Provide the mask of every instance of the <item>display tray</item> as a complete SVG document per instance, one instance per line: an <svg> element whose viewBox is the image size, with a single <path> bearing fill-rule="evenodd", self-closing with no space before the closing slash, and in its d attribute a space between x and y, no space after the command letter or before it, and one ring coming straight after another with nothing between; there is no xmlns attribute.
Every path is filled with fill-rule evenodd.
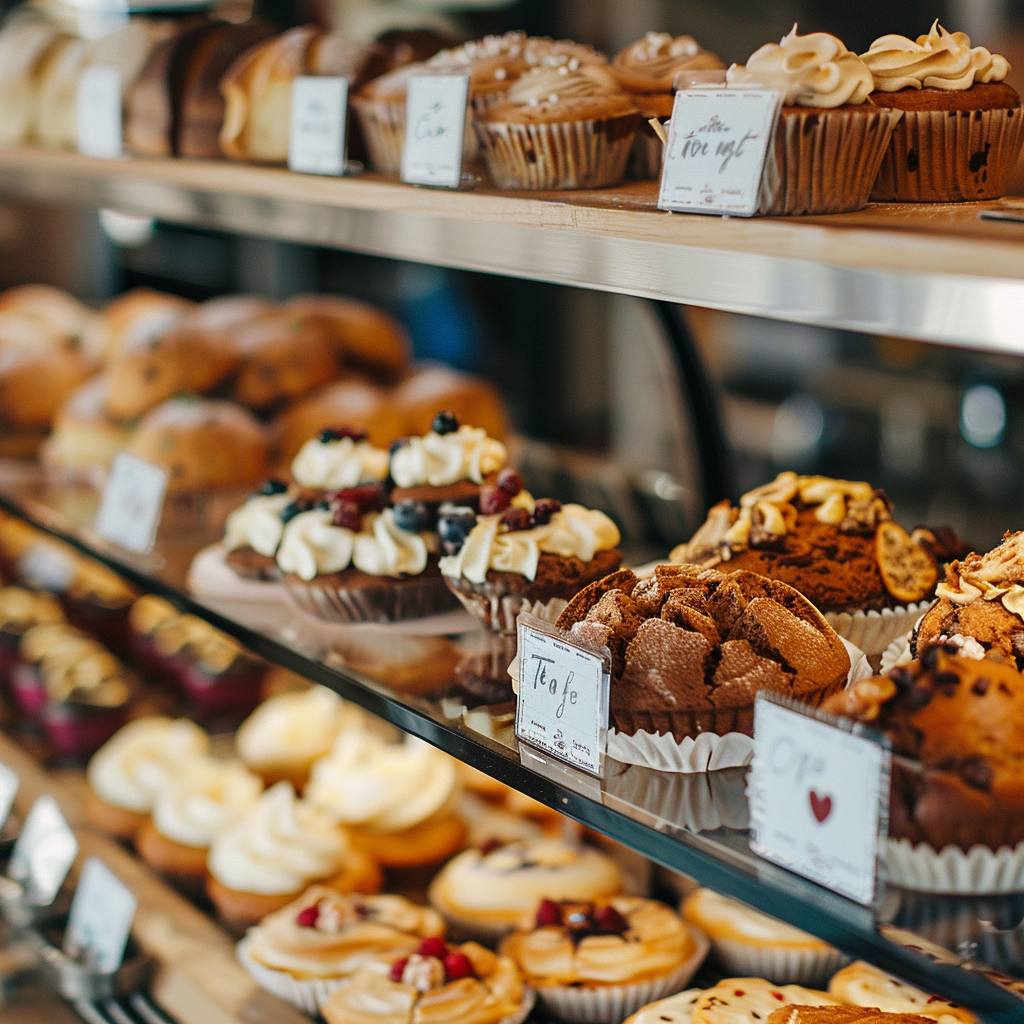
<svg viewBox="0 0 1024 1024"><path fill-rule="evenodd" d="M743 768L696 774L670 774L608 760L601 779L582 774L517 742L512 725L512 693L497 676L486 687L467 676L468 669L507 664L511 653L478 629L452 634L383 627L322 628L285 600L270 614L232 594L196 598L186 584L192 557L219 539L201 532L175 538L161 533L151 555L139 557L99 540L88 528L95 514L97 496L85 488L54 487L25 480L0 486L0 506L99 558L135 584L209 620L271 661L329 687L409 733L417 735L521 791L667 866L810 932L855 955L884 966L915 984L977 1009L987 1021L1009 1024L1024 1019L1024 980L1024 950L1024 894L994 898L961 898L917 894L890 887L873 911L758 858L750 849ZM465 619L454 618L451 628L466 629Z"/></svg>
<svg viewBox="0 0 1024 1024"><path fill-rule="evenodd" d="M483 185L460 191L414 188L378 174L329 179L227 161L143 158L108 161L30 148L0 150L0 197L38 202L107 207L159 219L455 267L663 299L780 319L1015 353L1024 352L1018 314L1024 302L1024 225L980 219L979 212L998 208L998 203L872 205L857 213L819 217L742 219L673 214L657 211L657 182L632 182L607 190L537 193L502 193Z"/></svg>

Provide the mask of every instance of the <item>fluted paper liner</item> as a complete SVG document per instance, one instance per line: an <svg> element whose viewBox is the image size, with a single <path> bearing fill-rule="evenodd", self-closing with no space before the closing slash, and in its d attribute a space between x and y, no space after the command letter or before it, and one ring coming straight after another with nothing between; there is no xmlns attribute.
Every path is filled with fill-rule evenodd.
<svg viewBox="0 0 1024 1024"><path fill-rule="evenodd" d="M663 157L665 146L649 125L642 124L636 135L628 163L628 176L633 179L642 180L659 180L662 172Z"/></svg>
<svg viewBox="0 0 1024 1024"><path fill-rule="evenodd" d="M1017 109L907 111L894 130L870 197L874 201L923 202L949 202L994 199L1004 195L1024 141L1024 111Z"/></svg>
<svg viewBox="0 0 1024 1024"><path fill-rule="evenodd" d="M512 190L546 190L600 188L620 183L623 179L640 118L640 114L630 113L602 120L529 124L476 121L475 125L490 175L498 188Z"/></svg>
<svg viewBox="0 0 1024 1024"><path fill-rule="evenodd" d="M850 957L834 947L801 948L778 946L761 946L730 939L711 938L712 956L729 977L762 977L776 985L795 984L823 990L834 973L850 962Z"/></svg>
<svg viewBox="0 0 1024 1024"><path fill-rule="evenodd" d="M534 601L523 595L483 595L451 588L454 594L470 614L492 631L507 635L515 635L517 631L517 617L522 613L533 615L553 625L569 602L565 598L552 598L546 602Z"/></svg>
<svg viewBox="0 0 1024 1024"><path fill-rule="evenodd" d="M788 108L780 114L763 175L758 213L765 215L827 214L859 210L867 204L894 127L902 117L902 111L863 105L815 111Z"/></svg>
<svg viewBox="0 0 1024 1024"><path fill-rule="evenodd" d="M398 100L372 99L356 96L350 100L358 118L373 169L381 173L396 174L400 171L405 129L405 96Z"/></svg>
<svg viewBox="0 0 1024 1024"><path fill-rule="evenodd" d="M283 582L291 598L300 609L324 621L346 623L369 622L384 623L403 619L418 618L449 610L455 603L443 577L438 575L389 578L386 583L362 587L339 587L317 579L307 582L287 575Z"/></svg>
<svg viewBox="0 0 1024 1024"><path fill-rule="evenodd" d="M906 634L931 605L932 601L928 600L889 609L846 612L824 612L824 617L838 634L870 657L882 654L893 640Z"/></svg>
<svg viewBox="0 0 1024 1024"><path fill-rule="evenodd" d="M351 977L345 976L330 978L298 979L288 972L268 967L252 958L248 938L244 938L236 945L236 959L262 988L283 999L310 1015L317 1015L329 996Z"/></svg>
<svg viewBox="0 0 1024 1024"><path fill-rule="evenodd" d="M710 948L709 940L703 933L691 927L690 933L696 944L695 952L682 964L668 975L632 985L605 985L593 987L543 986L537 989L538 998L550 1015L571 1024L619 1024L646 1004L680 991L685 987L704 961Z"/></svg>
<svg viewBox="0 0 1024 1024"><path fill-rule="evenodd" d="M887 882L892 885L921 892L978 895L1024 892L1024 842L1014 847L1004 846L996 850L978 844L966 852L956 846L948 846L939 851L927 843L914 844L906 838L896 839L888 838L883 848L884 871Z"/></svg>

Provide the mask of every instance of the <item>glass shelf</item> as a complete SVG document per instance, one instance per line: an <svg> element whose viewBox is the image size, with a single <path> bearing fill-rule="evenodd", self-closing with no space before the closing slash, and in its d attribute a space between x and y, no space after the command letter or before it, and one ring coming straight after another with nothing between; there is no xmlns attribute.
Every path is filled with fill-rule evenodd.
<svg viewBox="0 0 1024 1024"><path fill-rule="evenodd" d="M992 1024L1024 1021L1024 979L1024 953L1024 894L989 898L946 898L887 889L876 909L865 908L756 857L749 848L745 768L691 775L668 774L608 760L603 779L587 776L516 742L511 726L511 687L485 666L506 666L513 653L497 639L474 628L464 613L454 613L428 636L413 623L396 626L322 627L286 602L266 605L188 593L187 578L192 558L218 539L219 531L160 532L154 553L140 558L102 541L89 530L99 500L89 488L51 486L28 477L0 484L0 506L106 563L141 588L209 620L269 660L330 688L407 732L419 736L498 779L664 865L823 938L855 956L872 961L922 987L973 1008Z"/></svg>

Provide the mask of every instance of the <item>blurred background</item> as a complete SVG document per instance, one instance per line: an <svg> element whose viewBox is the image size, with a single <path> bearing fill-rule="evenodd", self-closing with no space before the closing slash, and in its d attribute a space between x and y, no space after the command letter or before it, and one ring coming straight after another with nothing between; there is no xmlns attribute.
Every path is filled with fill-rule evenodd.
<svg viewBox="0 0 1024 1024"><path fill-rule="evenodd" d="M524 446L528 469L551 493L572 494L612 510L636 545L656 556L691 532L704 512L692 431L670 350L649 304L629 298L152 223L109 211L73 211L0 204L0 286L45 280L97 301L141 283L197 299L237 290L284 298L298 291L338 291L386 306L409 326L417 354L483 372L501 388ZM685 318L711 376L734 457L737 494L785 469L867 480L887 489L905 526L947 523L984 549L1007 529L1020 528L1024 476L1024 361L893 338L873 337L691 309ZM967 0L839 5L821 0L766 3L752 0L485 0L444 3L425 0L258 0L260 11L283 26L314 20L369 38L390 27L436 26L467 38L514 28L589 42L611 54L651 29L692 34L726 61L742 61L763 42L777 40L797 21L802 31L829 30L860 52L882 33L925 34L935 17L1011 60L1011 84L1024 87L1024 0Z"/></svg>

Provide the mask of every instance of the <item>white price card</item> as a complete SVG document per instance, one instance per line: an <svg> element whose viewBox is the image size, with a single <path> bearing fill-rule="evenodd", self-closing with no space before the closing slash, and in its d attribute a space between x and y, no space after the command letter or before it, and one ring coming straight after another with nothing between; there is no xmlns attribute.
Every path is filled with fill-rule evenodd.
<svg viewBox="0 0 1024 1024"><path fill-rule="evenodd" d="M95 526L96 531L105 539L136 553L145 554L152 548L161 516L167 480L165 470L122 452L115 459L104 490Z"/></svg>
<svg viewBox="0 0 1024 1024"><path fill-rule="evenodd" d="M119 968L123 959L137 905L137 899L131 890L98 858L94 856L85 861L71 906L64 942L64 952L98 973L111 974Z"/></svg>
<svg viewBox="0 0 1024 1024"><path fill-rule="evenodd" d="M751 89L713 89L693 88L680 90L676 94L663 165L658 206L664 210L750 216L757 212L763 168L781 103L781 95L774 90Z"/></svg>
<svg viewBox="0 0 1024 1024"><path fill-rule="evenodd" d="M29 903L35 906L47 906L53 902L65 880L78 851L78 844L57 803L51 796L45 795L38 798L28 814L13 850L7 869L8 877L22 885Z"/></svg>
<svg viewBox="0 0 1024 1024"><path fill-rule="evenodd" d="M87 156L111 159L119 158L122 154L122 97L120 72L118 67L99 65L84 68L78 80L77 95L77 139L79 152Z"/></svg>
<svg viewBox="0 0 1024 1024"><path fill-rule="evenodd" d="M855 733L817 717L811 708L803 708L762 692L757 695L754 724L754 752L749 784L752 849L761 856L867 906L876 900L880 843L887 830L891 750L885 738L858 727Z"/></svg>
<svg viewBox="0 0 1024 1024"><path fill-rule="evenodd" d="M20 785L20 779L15 771L2 763L0 763L0 831L7 822L13 807L14 801Z"/></svg>
<svg viewBox="0 0 1024 1024"><path fill-rule="evenodd" d="M406 108L406 126L401 165L401 179L406 183L457 188L461 180L463 145L467 114L469 79L465 74L411 77L408 86Z"/></svg>
<svg viewBox="0 0 1024 1024"><path fill-rule="evenodd" d="M515 732L518 738L590 774L602 774L609 714L610 660L607 650L601 652L574 643L566 632L528 616L521 616L518 624L519 688L516 706Z"/></svg>
<svg viewBox="0 0 1024 1024"><path fill-rule="evenodd" d="M292 80L288 158L288 167L295 172L322 175L340 175L344 173L346 160L345 149L347 114L348 80L342 77L299 76Z"/></svg>

